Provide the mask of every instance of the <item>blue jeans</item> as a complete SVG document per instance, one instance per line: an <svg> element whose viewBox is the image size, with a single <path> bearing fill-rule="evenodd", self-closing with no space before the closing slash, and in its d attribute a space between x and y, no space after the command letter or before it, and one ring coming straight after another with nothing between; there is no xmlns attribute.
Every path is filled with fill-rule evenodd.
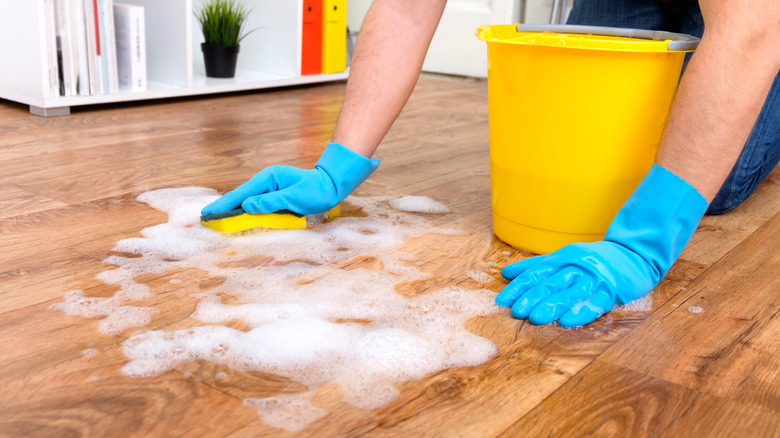
<svg viewBox="0 0 780 438"><path fill-rule="evenodd" d="M574 4L567 23L572 24L632 28L670 31L701 37L705 28L697 0L575 0ZM724 213L734 208L746 199L775 167L780 159L780 73L775 79L756 123L735 165L707 210L708 215Z"/></svg>

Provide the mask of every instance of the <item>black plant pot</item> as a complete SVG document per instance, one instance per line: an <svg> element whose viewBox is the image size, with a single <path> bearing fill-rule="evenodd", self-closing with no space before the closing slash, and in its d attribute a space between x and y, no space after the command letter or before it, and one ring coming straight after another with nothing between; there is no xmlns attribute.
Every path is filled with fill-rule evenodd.
<svg viewBox="0 0 780 438"><path fill-rule="evenodd" d="M202 43L201 48L203 53L206 72L207 77L224 78L234 78L239 50L240 45L232 46L218 46Z"/></svg>

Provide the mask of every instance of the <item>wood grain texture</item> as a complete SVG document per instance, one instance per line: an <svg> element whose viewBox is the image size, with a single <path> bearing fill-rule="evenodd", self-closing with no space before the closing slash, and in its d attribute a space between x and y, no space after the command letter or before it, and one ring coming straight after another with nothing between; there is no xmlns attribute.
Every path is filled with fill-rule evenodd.
<svg viewBox="0 0 780 438"><path fill-rule="evenodd" d="M117 289L96 279L115 243L167 218L135 199L142 192L165 187L203 186L225 191L237 186L263 167L274 164L313 166L330 137L340 106L344 83L211 97L75 108L71 116L47 119L30 116L24 106L0 100L0 352L0 436L252 436L420 436L424 437L567 436L777 436L780 425L780 274L780 170L775 170L746 203L726 215L705 218L690 245L652 294L652 303L647 310L614 310L587 327L570 330L513 320L506 311L468 321L468 329L498 345L499 353L483 365L445 370L399 384L400 398L381 408L363 411L343 401L340 387L332 383L317 389L312 402L330 413L297 435L267 426L243 399L303 392L304 385L278 376L240 371L205 361L187 363L153 378L124 378L119 371L127 361L120 348L133 329L108 337L97 332L101 319L70 316L46 309L76 288L93 297L111 296ZM479 284L466 273L498 267L530 256L495 239L491 227L486 83L422 77L410 101L377 153L383 164L357 192L363 195L426 195L446 204L453 212L429 218L436 226L454 226L465 232L458 236L427 234L406 240L403 250L416 256L419 269L431 275L428 279L398 284L395 292L410 298L447 286L498 291L506 284L495 271L491 282ZM157 309L146 329L170 329L193 327L194 293L222 281L196 269L139 277L155 293L136 304ZM380 261L370 256L358 256L333 266L340 269L384 269ZM256 258L237 263L263 264L269 261Z"/></svg>
<svg viewBox="0 0 780 438"><path fill-rule="evenodd" d="M691 283L687 290L675 297L628 336L609 349L601 359L704 392L744 403L780 415L780 380L777 375L780 364L780 339L776 336L780 327L780 274L780 216L776 215L712 267Z"/></svg>
<svg viewBox="0 0 780 438"><path fill-rule="evenodd" d="M706 394L660 379L602 362L597 360L568 382L504 432L502 436L701 436L775 436L780 425L780 419L776 415Z"/></svg>

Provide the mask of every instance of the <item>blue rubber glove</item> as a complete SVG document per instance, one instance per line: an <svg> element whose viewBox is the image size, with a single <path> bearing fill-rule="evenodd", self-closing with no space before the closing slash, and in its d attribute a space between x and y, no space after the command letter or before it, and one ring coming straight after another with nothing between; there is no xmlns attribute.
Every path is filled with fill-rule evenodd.
<svg viewBox="0 0 780 438"><path fill-rule="evenodd" d="M232 210L240 206L247 212L254 214L263 214L283 210L287 210L303 215L327 212L354 191L379 165L379 159L369 159L337 143L329 143L313 169L301 169L289 166L275 165L262 170L246 182L202 209L203 216Z"/></svg>
<svg viewBox="0 0 780 438"><path fill-rule="evenodd" d="M496 297L497 304L511 307L512 316L538 325L551 323L557 320L562 327L575 327L590 323L611 309L616 304L626 304L647 294L659 283L690 239L708 206L707 201L688 183L662 167L655 164L619 211L607 230L604 240L599 242L570 244L548 255L537 256L506 266L501 272L503 277L512 281Z"/></svg>

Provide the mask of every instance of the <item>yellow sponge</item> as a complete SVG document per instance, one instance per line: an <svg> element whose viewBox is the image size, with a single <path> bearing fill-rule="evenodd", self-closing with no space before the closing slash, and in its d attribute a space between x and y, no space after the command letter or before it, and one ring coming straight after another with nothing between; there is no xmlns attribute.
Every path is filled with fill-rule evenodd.
<svg viewBox="0 0 780 438"><path fill-rule="evenodd" d="M234 233L255 228L286 229L298 229L306 227L306 217L286 210L269 214L252 214L245 212L243 209L239 208L234 210L205 216L201 216L201 224L207 227L226 234ZM340 212L339 205L326 213L329 220L339 216Z"/></svg>

